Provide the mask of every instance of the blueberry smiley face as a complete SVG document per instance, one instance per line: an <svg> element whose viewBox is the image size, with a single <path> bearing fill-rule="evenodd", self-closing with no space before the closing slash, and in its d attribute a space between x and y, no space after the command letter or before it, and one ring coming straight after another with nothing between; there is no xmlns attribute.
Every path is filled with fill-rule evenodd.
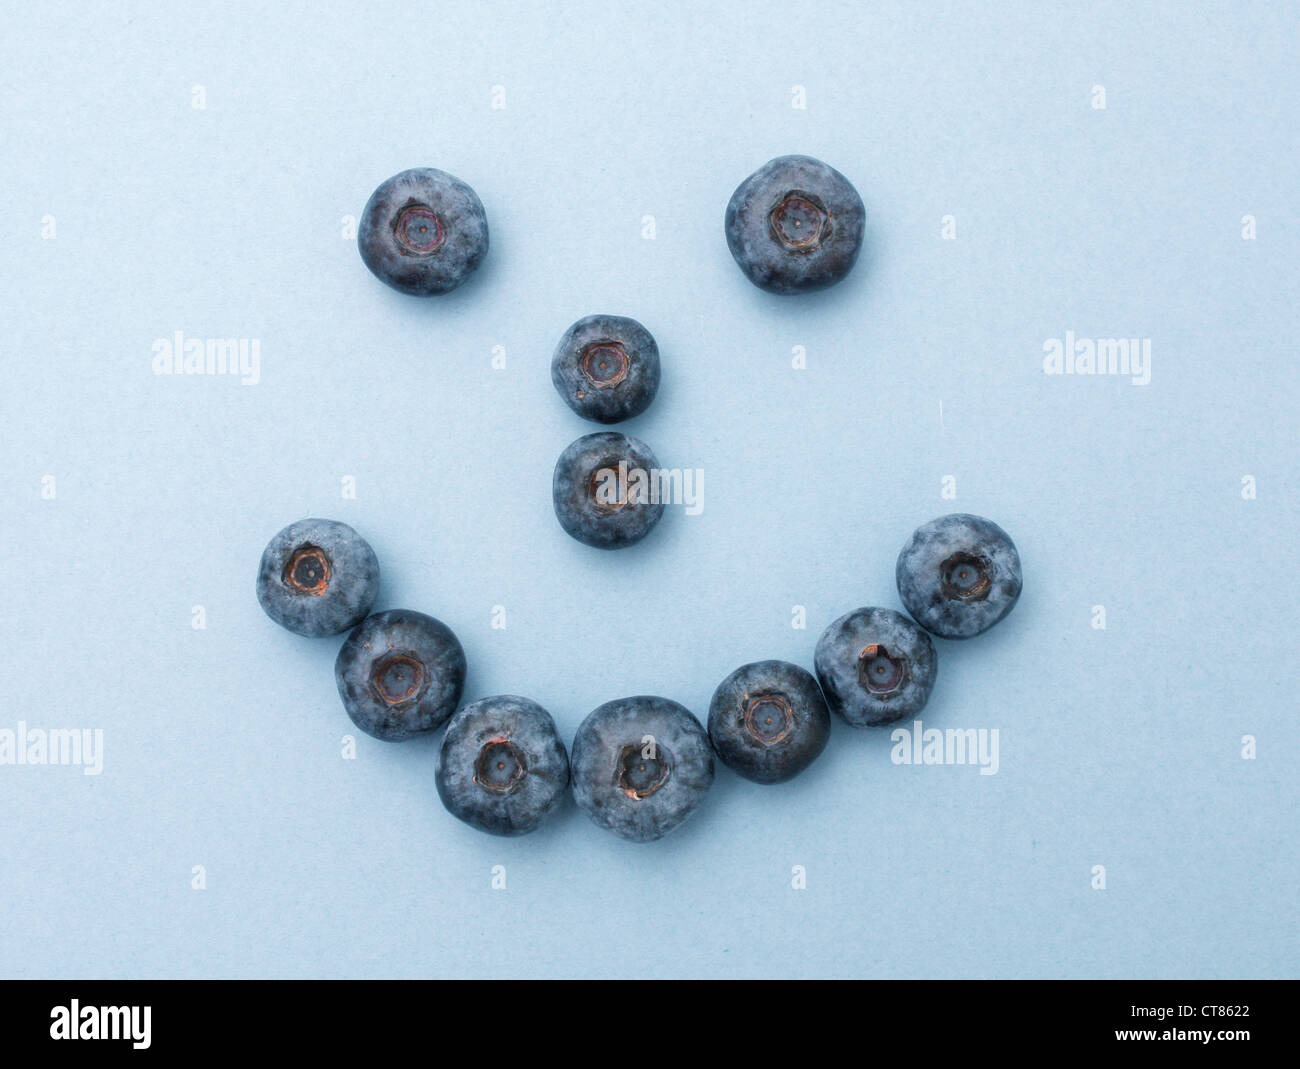
<svg viewBox="0 0 1300 1069"><path fill-rule="evenodd" d="M682 705L663 697L639 696L610 701L589 714L577 731L572 748L572 779L575 801L594 823L628 840L643 842L660 839L681 824L699 805L714 779L714 757L709 738L696 718Z"/></svg>
<svg viewBox="0 0 1300 1069"><path fill-rule="evenodd" d="M824 289L842 280L852 270L860 252L865 224L865 206L851 183L838 171L811 157L795 155L773 159L740 184L732 196L725 214L725 236L735 261L754 284L770 292L787 295Z"/></svg>
<svg viewBox="0 0 1300 1069"><path fill-rule="evenodd" d="M441 622L424 614L406 610L391 610L369 616L351 633L339 651L335 667L336 683L346 711L358 728L376 738L395 742L438 729L451 716L459 702L466 674L466 658L454 633Z"/></svg>
<svg viewBox="0 0 1300 1069"><path fill-rule="evenodd" d="M764 784L786 781L805 769L823 752L830 735L830 712L816 679L803 668L784 661L768 660L748 664L731 673L715 691L708 716L708 733L719 758L742 777Z"/></svg>
<svg viewBox="0 0 1300 1069"><path fill-rule="evenodd" d="M561 801L569 783L569 760L550 714L538 704L523 697L500 696L481 699L466 706L451 718L441 744L435 775L437 791L448 812L479 830L502 836L519 836L536 830Z"/></svg>
<svg viewBox="0 0 1300 1069"><path fill-rule="evenodd" d="M661 374L658 348L652 335L637 321L622 316L594 315L580 320L568 329L556 349L551 364L552 381L557 391L571 409L582 418L603 424L613 424L640 414L651 404L658 390Z"/></svg>
<svg viewBox="0 0 1300 1069"><path fill-rule="evenodd" d="M853 726L877 726L918 714L928 701L937 676L937 657L929 635L905 616L892 610L867 607L850 612L833 622L820 637L815 652L815 671L829 707Z"/></svg>
<svg viewBox="0 0 1300 1069"><path fill-rule="evenodd" d="M379 581L379 564L369 544L350 526L333 520L305 519L285 527L273 537L262 554L256 586L258 600L269 617L299 636L318 637L340 634L364 619L376 597Z"/></svg>
<svg viewBox="0 0 1300 1069"><path fill-rule="evenodd" d="M658 494L658 462L650 448L638 439L616 432L597 432L574 441L560 456L553 474L553 503L558 521L571 538L600 549L619 549L641 541L659 521L665 507Z"/></svg>
<svg viewBox="0 0 1300 1069"><path fill-rule="evenodd" d="M395 289L414 296L428 296L446 293L461 285L476 270L488 251L488 228L483 206L472 189L456 177L431 167L406 170L383 182L369 198L358 228L358 246L363 261L375 276Z"/></svg>
<svg viewBox="0 0 1300 1069"><path fill-rule="evenodd" d="M998 623L1015 607L1022 589L1021 565L1017 549L1008 535L994 522L969 514L949 514L918 527L900 553L896 567L896 578L901 600L914 619L932 633L948 639L964 639L978 635Z"/></svg>

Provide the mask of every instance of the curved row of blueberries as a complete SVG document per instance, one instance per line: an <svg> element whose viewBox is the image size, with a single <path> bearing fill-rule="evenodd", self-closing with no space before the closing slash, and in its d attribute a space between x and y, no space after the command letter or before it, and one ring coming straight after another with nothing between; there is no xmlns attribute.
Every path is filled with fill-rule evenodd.
<svg viewBox="0 0 1300 1069"><path fill-rule="evenodd" d="M792 663L769 659L741 666L718 686L710 704L707 731L687 708L665 697L635 696L607 702L585 717L567 754L550 713L528 698L510 695L483 698L459 708L467 666L461 643L445 624L420 612L393 610L369 614L378 590L379 565L368 543L352 527L334 520L308 519L289 525L273 537L261 557L256 595L269 617L296 634L319 638L351 630L336 659L336 682L345 709L356 726L373 737L394 742L447 727L437 758L435 783L447 811L478 829L498 835L522 835L537 829L571 786L576 803L593 822L631 841L652 841L674 829L695 810L714 781L714 754L738 774L764 785L788 780L809 766L828 745L832 711L852 726L880 726L919 713L930 697L937 675L937 655L929 633L952 639L968 639L994 626L1012 610L1022 591L1021 565L1015 544L996 523L970 514L950 514L918 527L898 555L896 577L900 598L912 619L886 608L859 608L830 623L815 646L815 676Z"/></svg>

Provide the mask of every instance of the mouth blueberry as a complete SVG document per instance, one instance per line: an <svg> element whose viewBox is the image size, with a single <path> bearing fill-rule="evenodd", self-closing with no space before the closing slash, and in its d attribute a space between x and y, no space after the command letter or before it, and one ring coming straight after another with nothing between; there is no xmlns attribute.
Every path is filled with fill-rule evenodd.
<svg viewBox="0 0 1300 1069"><path fill-rule="evenodd" d="M828 707L816 679L801 667L777 659L746 664L725 678L713 695L708 718L708 733L720 760L743 777L764 784L786 781L808 767L823 751L829 739L831 725Z"/></svg>
<svg viewBox="0 0 1300 1069"><path fill-rule="evenodd" d="M853 726L877 726L918 714L929 699L937 674L937 659L930 635L900 613L888 609L867 607L850 612L833 622L820 637L815 652L815 671L829 707Z"/></svg>
<svg viewBox="0 0 1300 1069"><path fill-rule="evenodd" d="M640 323L625 316L593 315L581 319L568 329L556 349L551 364L552 381L557 391L571 409L582 418L604 424L613 424L640 414L651 404L658 390L661 374L659 352L653 337Z"/></svg>
<svg viewBox="0 0 1300 1069"><path fill-rule="evenodd" d="M358 728L379 740L398 741L439 728L454 713L461 696L467 668L464 652L454 633L441 622L424 614L407 610L391 610L370 615L346 639L335 662L336 683L346 711Z"/></svg>
<svg viewBox="0 0 1300 1069"><path fill-rule="evenodd" d="M393 288L412 296L428 296L446 293L461 285L478 267L488 250L488 229L484 208L474 191L460 179L435 168L417 168L401 172L382 183L369 198L358 228L358 246L362 259L374 275Z"/></svg>
<svg viewBox="0 0 1300 1069"><path fill-rule="evenodd" d="M553 504L559 523L570 536L587 545L603 549L617 549L639 542L661 519L665 504L652 498L657 496L655 478L659 463L650 448L642 441L622 433L606 431L587 435L570 444L558 459L553 476Z"/></svg>
<svg viewBox="0 0 1300 1069"><path fill-rule="evenodd" d="M365 617L378 594L379 564L369 544L350 526L333 520L305 519L285 527L270 540L261 558L256 586L259 603L271 619L296 634L312 637L335 635L352 628Z"/></svg>
<svg viewBox="0 0 1300 1069"><path fill-rule="evenodd" d="M594 710L580 725L571 750L573 791L576 803L594 823L626 839L639 842L658 840L680 825L699 805L714 779L714 757L709 738L697 719L682 705L663 697L639 696L610 701Z"/></svg>
<svg viewBox="0 0 1300 1069"><path fill-rule="evenodd" d="M834 285L848 275L859 255L865 224L865 208L857 191L842 174L820 161L807 156L793 155L774 158L745 180L733 193L725 214L726 239L734 259L750 280L764 290L784 295L814 291Z"/></svg>
<svg viewBox="0 0 1300 1069"><path fill-rule="evenodd" d="M896 567L896 578L901 601L914 619L932 633L948 639L964 639L978 635L998 623L1014 608L1022 589L1021 564L1016 547L1004 530L990 520L968 514L949 514L918 527L900 553Z"/></svg>
<svg viewBox="0 0 1300 1069"><path fill-rule="evenodd" d="M440 799L450 813L473 827L494 835L517 836L535 831L561 800L569 783L569 761L551 715L539 704L518 696L500 696L481 699L462 708L449 720L440 748L434 779Z"/></svg>

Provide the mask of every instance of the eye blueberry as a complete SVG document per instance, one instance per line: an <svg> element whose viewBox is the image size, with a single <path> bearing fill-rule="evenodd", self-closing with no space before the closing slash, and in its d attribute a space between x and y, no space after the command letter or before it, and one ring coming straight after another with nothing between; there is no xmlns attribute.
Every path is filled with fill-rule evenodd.
<svg viewBox="0 0 1300 1069"><path fill-rule="evenodd" d="M837 619L824 632L816 645L815 664L817 676L829 707L853 726L878 726L920 713L928 700L937 676L937 658L929 634L901 614L884 608L860 608Z"/></svg>
<svg viewBox="0 0 1300 1069"><path fill-rule="evenodd" d="M719 758L735 772L755 782L767 784L788 780L809 766L823 751L829 739L831 725L828 707L816 679L801 667L780 660L767 660L744 665L725 678L713 695L708 718L708 733Z"/></svg>
<svg viewBox="0 0 1300 1069"><path fill-rule="evenodd" d="M500 696L481 699L462 708L450 720L440 748L435 775L436 789L446 809L459 819L480 830L501 836L519 836L536 830L562 798L569 783L569 761L551 715L539 704L519 696Z"/></svg>
<svg viewBox="0 0 1300 1069"><path fill-rule="evenodd" d="M613 424L640 414L651 404L658 390L661 374L658 348L652 335L638 322L625 316L593 315L581 319L568 329L555 350L551 365L552 383L568 406L580 417L602 424Z"/></svg>
<svg viewBox="0 0 1300 1069"><path fill-rule="evenodd" d="M605 431L587 435L570 444L557 461L553 477L553 503L559 523L570 536L587 545L603 549L619 549L639 541L661 520L665 503L654 500L658 461L645 442L621 433Z"/></svg>
<svg viewBox="0 0 1300 1069"><path fill-rule="evenodd" d="M488 250L488 228L484 208L476 194L466 183L445 172L430 167L403 171L380 184L367 202L358 229L358 247L364 263L375 276L393 288L412 296L428 296L446 293L461 285L478 267Z"/></svg>
<svg viewBox="0 0 1300 1069"><path fill-rule="evenodd" d="M305 519L285 527L270 540L261 558L256 586L258 600L269 617L285 628L302 636L319 637L338 634L356 625L365 617L378 594L379 564L369 544L350 526L333 520Z"/></svg>
<svg viewBox="0 0 1300 1069"><path fill-rule="evenodd" d="M738 186L732 196L725 213L725 232L730 251L739 266L754 284L765 290L784 295L814 291L834 285L848 275L859 255L865 224L865 208L857 191L840 172L809 156L793 155L772 159Z"/></svg>
<svg viewBox="0 0 1300 1069"><path fill-rule="evenodd" d="M978 635L998 623L1014 608L1022 589L1021 563L1015 545L1005 531L989 520L969 514L949 514L918 527L900 553L896 567L896 578L901 601L914 619L932 633L948 639L964 639Z"/></svg>
<svg viewBox="0 0 1300 1069"><path fill-rule="evenodd" d="M573 790L576 803L594 823L626 839L641 842L657 840L680 825L702 801L714 778L714 755L709 739L700 723L684 706L663 697L635 696L605 703L588 715L576 733L571 752Z"/></svg>
<svg viewBox="0 0 1300 1069"><path fill-rule="evenodd" d="M454 633L441 622L421 613L405 610L391 610L370 615L347 637L336 659L335 672L337 686L346 711L358 728L379 740L398 741L437 729L453 714L460 699L467 669L464 652Z"/></svg>

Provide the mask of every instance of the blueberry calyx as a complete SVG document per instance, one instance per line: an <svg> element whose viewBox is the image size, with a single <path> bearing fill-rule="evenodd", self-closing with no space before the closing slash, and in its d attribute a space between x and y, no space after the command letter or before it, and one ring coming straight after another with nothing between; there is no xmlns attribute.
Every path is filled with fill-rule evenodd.
<svg viewBox="0 0 1300 1069"><path fill-rule="evenodd" d="M589 482L589 494L591 505L602 512L613 513L627 507L630 502L626 490L626 479L619 480L619 459L610 459L602 462L593 472Z"/></svg>
<svg viewBox="0 0 1300 1069"><path fill-rule="evenodd" d="M627 378L630 366L630 360L625 347L621 342L605 340L595 343L583 349L579 363L582 374L595 389L609 389L616 386ZM581 399L584 393L580 390L577 395Z"/></svg>
<svg viewBox="0 0 1300 1069"><path fill-rule="evenodd" d="M822 201L813 194L800 190L790 190L783 195L773 208L769 216L770 227L773 237L785 247L793 251L812 252L831 236L831 219Z"/></svg>
<svg viewBox="0 0 1300 1069"><path fill-rule="evenodd" d="M526 778L528 772L525 754L505 736L498 736L488 741L482 748L475 765L474 782L484 789L495 793L506 794L517 788Z"/></svg>
<svg viewBox="0 0 1300 1069"><path fill-rule="evenodd" d="M412 198L394 217L391 224L395 241L404 252L414 255L429 255L438 250L445 241L446 233L442 222L432 208Z"/></svg>
<svg viewBox="0 0 1300 1069"><path fill-rule="evenodd" d="M642 800L652 795L667 782L671 769L671 758L654 747L652 751L655 755L647 758L641 746L633 744L624 747L619 757L617 784L630 799Z"/></svg>
<svg viewBox="0 0 1300 1069"><path fill-rule="evenodd" d="M323 595L328 588L331 576L331 570L329 558L320 547L310 544L304 544L295 551L286 565L282 575L282 581L297 593L313 596Z"/></svg>
<svg viewBox="0 0 1300 1069"><path fill-rule="evenodd" d="M968 601L980 601L986 599L992 586L992 567L987 559L971 553L959 552L946 559L940 566L941 590L945 597Z"/></svg>
<svg viewBox="0 0 1300 1069"><path fill-rule="evenodd" d="M376 662L371 673L371 688L377 699L390 707L403 704L417 698L424 689L426 676L423 665L416 654L408 651L402 651L389 654Z"/></svg>
<svg viewBox="0 0 1300 1069"><path fill-rule="evenodd" d="M792 710L784 697L776 694L767 694L748 698L745 704L744 719L744 728L749 735L764 746L773 746L787 738L794 728L795 722Z"/></svg>
<svg viewBox="0 0 1300 1069"><path fill-rule="evenodd" d="M859 679L864 687L879 697L886 698L900 692L910 677L906 657L894 657L883 645L873 644L864 648L859 659Z"/></svg>

